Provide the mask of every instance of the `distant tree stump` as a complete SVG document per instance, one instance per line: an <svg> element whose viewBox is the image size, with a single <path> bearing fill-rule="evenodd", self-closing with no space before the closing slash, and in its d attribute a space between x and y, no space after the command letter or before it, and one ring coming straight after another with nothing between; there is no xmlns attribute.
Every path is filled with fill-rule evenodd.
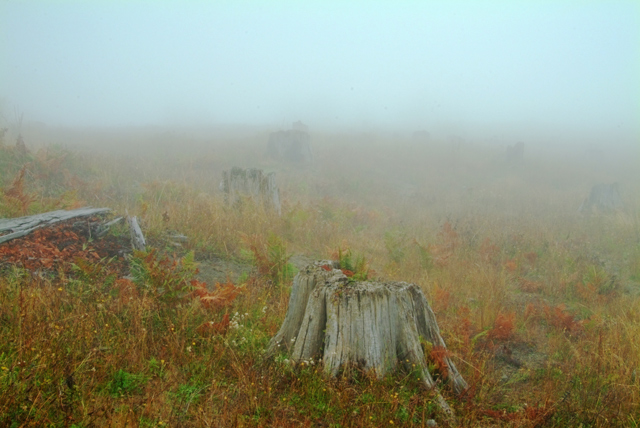
<svg viewBox="0 0 640 428"><path fill-rule="evenodd" d="M508 146L506 150L506 158L507 162L514 163L520 163L524 161L524 142L519 142L512 146Z"/></svg>
<svg viewBox="0 0 640 428"><path fill-rule="evenodd" d="M311 163L313 159L310 143L311 138L308 132L298 129L274 132L270 134L267 146L267 154L271 157L277 160L286 161L294 163Z"/></svg>
<svg viewBox="0 0 640 428"><path fill-rule="evenodd" d="M262 170L256 169L243 169L238 167L234 167L229 171L223 171L223 179L220 185L220 189L225 193L225 202L230 205L235 205L241 202L243 198L247 197L256 201L262 202L266 208L272 208L279 214L281 214L281 207L279 194L279 190L275 181L275 173L264 174Z"/></svg>
<svg viewBox="0 0 640 428"><path fill-rule="evenodd" d="M22 155L22 156L26 155L30 152L29 151L26 146L23 138L21 134L17 137L15 148L18 154Z"/></svg>
<svg viewBox="0 0 640 428"><path fill-rule="evenodd" d="M610 184L600 184L593 186L589 195L582 203L578 211L585 214L596 213L600 213L604 214L611 213L621 210L623 206L622 200L619 192L618 183L614 183Z"/></svg>
<svg viewBox="0 0 640 428"><path fill-rule="evenodd" d="M309 132L309 130L308 126L301 121L297 120L299 121L293 122L292 127L293 130L301 131L307 133Z"/></svg>
<svg viewBox="0 0 640 428"><path fill-rule="evenodd" d="M436 389L436 385L429 371L422 343L428 342L442 354L443 377L451 383L455 392L460 394L468 386L446 353L446 346L442 338L433 312L419 287L405 282L353 282L332 262L316 262L300 271L295 278L285 319L279 331L270 343L267 355L273 355L281 346L290 351L290 359L295 362L308 361L314 358L322 358L324 372L335 377L342 368L356 365L375 374L378 379L400 366L412 370L417 370L426 388L435 391L439 405L452 418L453 412Z"/></svg>

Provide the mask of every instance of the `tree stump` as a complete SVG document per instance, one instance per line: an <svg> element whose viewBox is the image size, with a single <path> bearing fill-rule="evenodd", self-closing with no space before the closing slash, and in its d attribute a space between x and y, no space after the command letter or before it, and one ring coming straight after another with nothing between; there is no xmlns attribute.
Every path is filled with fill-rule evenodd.
<svg viewBox="0 0 640 428"><path fill-rule="evenodd" d="M508 146L506 150L506 158L507 162L514 163L522 163L524 160L524 142L519 142L512 146Z"/></svg>
<svg viewBox="0 0 640 428"><path fill-rule="evenodd" d="M296 128L291 130L274 132L270 134L267 146L267 154L271 157L277 160L286 161L294 163L311 163L313 159L310 143L311 138L308 132Z"/></svg>
<svg viewBox="0 0 640 428"><path fill-rule="evenodd" d="M611 184L599 184L592 187L589 197L584 200L578 211L585 214L596 213L612 213L622 209L623 205L618 188L618 183L613 183Z"/></svg>
<svg viewBox="0 0 640 428"><path fill-rule="evenodd" d="M234 167L229 171L223 171L223 179L220 184L220 188L225 194L225 201L227 204L234 205L241 203L242 199L247 197L253 200L262 202L266 208L273 208L280 216L281 208L279 190L275 182L275 173L264 174L262 170L256 169L243 169L238 167Z"/></svg>
<svg viewBox="0 0 640 428"><path fill-rule="evenodd" d="M295 278L285 319L280 329L269 345L267 355L272 355L281 347L288 349L292 362L299 362L322 358L324 372L335 377L342 368L355 365L371 372L379 379L400 366L410 370L417 370L426 388L435 391L439 405L452 418L454 413L436 389L436 385L429 371L423 345L426 341L441 354L442 376L451 383L455 392L460 393L466 389L467 385L446 352L446 346L441 336L434 314L421 290L417 285L404 282L352 282L338 267L336 263L323 261L314 263L301 270Z"/></svg>

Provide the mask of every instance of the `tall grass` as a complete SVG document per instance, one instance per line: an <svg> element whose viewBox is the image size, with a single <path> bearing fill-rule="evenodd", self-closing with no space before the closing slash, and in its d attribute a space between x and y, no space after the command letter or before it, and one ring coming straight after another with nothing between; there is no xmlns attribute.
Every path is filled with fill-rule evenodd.
<svg viewBox="0 0 640 428"><path fill-rule="evenodd" d="M378 383L362 372L351 378L326 379L317 365L292 367L284 354L270 362L261 354L284 318L293 269L289 257L298 253L313 258L330 258L340 247L367 260L370 276L420 283L435 311L443 336L471 389L461 398L444 391L465 426L637 426L640 420L640 251L636 208L640 180L632 162L594 168L577 155L569 158L547 157L539 150L518 167L505 165L500 149L476 145L455 152L444 144L418 146L379 139L366 145L349 141L353 136L318 135L313 143L317 162L311 167L281 165L262 157L263 141L260 136L180 146L179 157L172 143L139 145L131 154L87 145L65 150L68 158L82 161L57 165L46 178L35 175L36 158L3 162L2 206L5 214L21 214L6 192L22 167L27 171L22 192L38 199L27 203L26 213L83 202L137 215L164 265L139 255L130 280L112 272L105 260L92 269L80 263L74 274L39 275L5 266L0 282L0 424L20 426L254 426L423 426L428 419L441 417L429 394L403 372ZM217 188L222 171L236 165L276 170L284 203L281 217L257 207L235 210L225 206ZM219 258L256 265L255 273L242 279L236 294L222 305L206 305L191 292L197 263L212 263ZM622 180L623 198L630 209L620 215L581 217L575 212L593 183ZM179 232L190 240L176 248L169 237Z"/></svg>

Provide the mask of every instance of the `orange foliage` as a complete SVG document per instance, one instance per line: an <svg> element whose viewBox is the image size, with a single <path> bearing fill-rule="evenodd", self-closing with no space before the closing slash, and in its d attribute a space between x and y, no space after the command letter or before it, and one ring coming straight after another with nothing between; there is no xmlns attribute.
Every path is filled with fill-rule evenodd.
<svg viewBox="0 0 640 428"><path fill-rule="evenodd" d="M489 238L486 238L481 244L479 253L481 258L486 262L495 263L497 259L500 249L497 245L493 244Z"/></svg>
<svg viewBox="0 0 640 428"><path fill-rule="evenodd" d="M473 325L469 318L470 316L470 309L466 306L460 306L457 311L457 317L458 321L453 327L456 334L462 341L465 345L469 345L471 337L474 331Z"/></svg>
<svg viewBox="0 0 640 428"><path fill-rule="evenodd" d="M135 284L130 280L126 278L121 278L116 280L113 286L114 290L118 290L118 297L121 303L126 303L130 300L139 298L138 290Z"/></svg>
<svg viewBox="0 0 640 428"><path fill-rule="evenodd" d="M451 293L447 290L436 285L433 292L434 294L434 308L438 311L443 311L448 309L451 303Z"/></svg>
<svg viewBox="0 0 640 428"><path fill-rule="evenodd" d="M534 281L528 280L522 277L518 277L518 285L520 290L527 293L539 293L542 289L542 284Z"/></svg>
<svg viewBox="0 0 640 428"><path fill-rule="evenodd" d="M449 356L449 352L446 347L438 346L434 346L429 353L429 359L434 365L436 370L446 379L448 375L449 368L445 358Z"/></svg>
<svg viewBox="0 0 640 428"><path fill-rule="evenodd" d="M515 259L507 259L503 264L504 269L512 273L516 271L518 267L517 263Z"/></svg>
<svg viewBox="0 0 640 428"><path fill-rule="evenodd" d="M229 317L228 313L225 313L221 321L217 322L210 321L202 324L195 330L203 337L215 335L216 334L224 336L227 333L230 323Z"/></svg>
<svg viewBox="0 0 640 428"><path fill-rule="evenodd" d="M354 276L354 272L350 270L346 269L341 269L341 270L345 276L349 277L353 277Z"/></svg>
<svg viewBox="0 0 640 428"><path fill-rule="evenodd" d="M583 321L577 320L574 315L568 312L565 305L562 304L555 307L545 306L544 309L545 316L548 324L564 331L571 333L577 333L582 331L583 327Z"/></svg>
<svg viewBox="0 0 640 428"><path fill-rule="evenodd" d="M532 303L528 303L526 307L525 306L524 319L525 321L537 319L540 317L540 310L538 306Z"/></svg>
<svg viewBox="0 0 640 428"><path fill-rule="evenodd" d="M495 320L493 328L489 331L487 336L489 339L498 340L504 341L509 339L513 336L515 329L514 323L515 319L515 313L503 314L499 313Z"/></svg>
<svg viewBox="0 0 640 428"><path fill-rule="evenodd" d="M26 164L20 170L14 179L9 187L4 192L5 197L16 200L19 204L22 215L26 213L30 204L36 200L35 196L24 193L24 181L26 170Z"/></svg>
<svg viewBox="0 0 640 428"><path fill-rule="evenodd" d="M70 227L68 223L61 224L36 230L25 237L12 240L0 246L0 261L18 265L32 271L43 269L54 270L63 266L65 270L78 258L95 262L101 259L101 255L92 247L85 246L87 239L75 233Z"/></svg>
<svg viewBox="0 0 640 428"><path fill-rule="evenodd" d="M230 305L241 291L241 288L234 285L233 283L229 282L223 284L217 283L215 291L209 291L205 283L192 279L191 284L194 288L193 293L193 297L198 298L204 307L210 309L220 309Z"/></svg>
<svg viewBox="0 0 640 428"><path fill-rule="evenodd" d="M575 287L576 294L583 300L589 302L593 301L599 297L597 288L594 284L590 283L585 284L577 283Z"/></svg>

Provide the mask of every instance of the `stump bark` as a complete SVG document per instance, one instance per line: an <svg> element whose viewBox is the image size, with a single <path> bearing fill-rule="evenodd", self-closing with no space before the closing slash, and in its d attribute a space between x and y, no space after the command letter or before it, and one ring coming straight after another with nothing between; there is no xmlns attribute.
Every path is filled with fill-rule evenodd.
<svg viewBox="0 0 640 428"><path fill-rule="evenodd" d="M425 386L434 391L441 408L452 417L453 412L436 389L436 385L429 370L423 344L427 342L443 351L444 372L442 376L448 380L457 394L468 388L466 383L447 354L445 342L441 336L434 314L421 290L417 285L404 282L353 282L343 273L334 262L316 262L300 271L295 278L285 319L280 329L269 345L267 355L272 355L282 348L288 350L292 361L299 362L322 358L324 372L335 377L343 367L356 365L375 374L378 379L400 367L413 371L417 370Z"/></svg>
<svg viewBox="0 0 640 428"><path fill-rule="evenodd" d="M225 193L225 201L227 204L234 205L241 203L242 199L247 197L253 200L262 202L266 208L273 208L280 216L281 210L279 191L275 181L275 173L264 174L263 170L257 169L243 169L238 167L234 167L228 171L223 171L223 179L220 185L220 189Z"/></svg>

